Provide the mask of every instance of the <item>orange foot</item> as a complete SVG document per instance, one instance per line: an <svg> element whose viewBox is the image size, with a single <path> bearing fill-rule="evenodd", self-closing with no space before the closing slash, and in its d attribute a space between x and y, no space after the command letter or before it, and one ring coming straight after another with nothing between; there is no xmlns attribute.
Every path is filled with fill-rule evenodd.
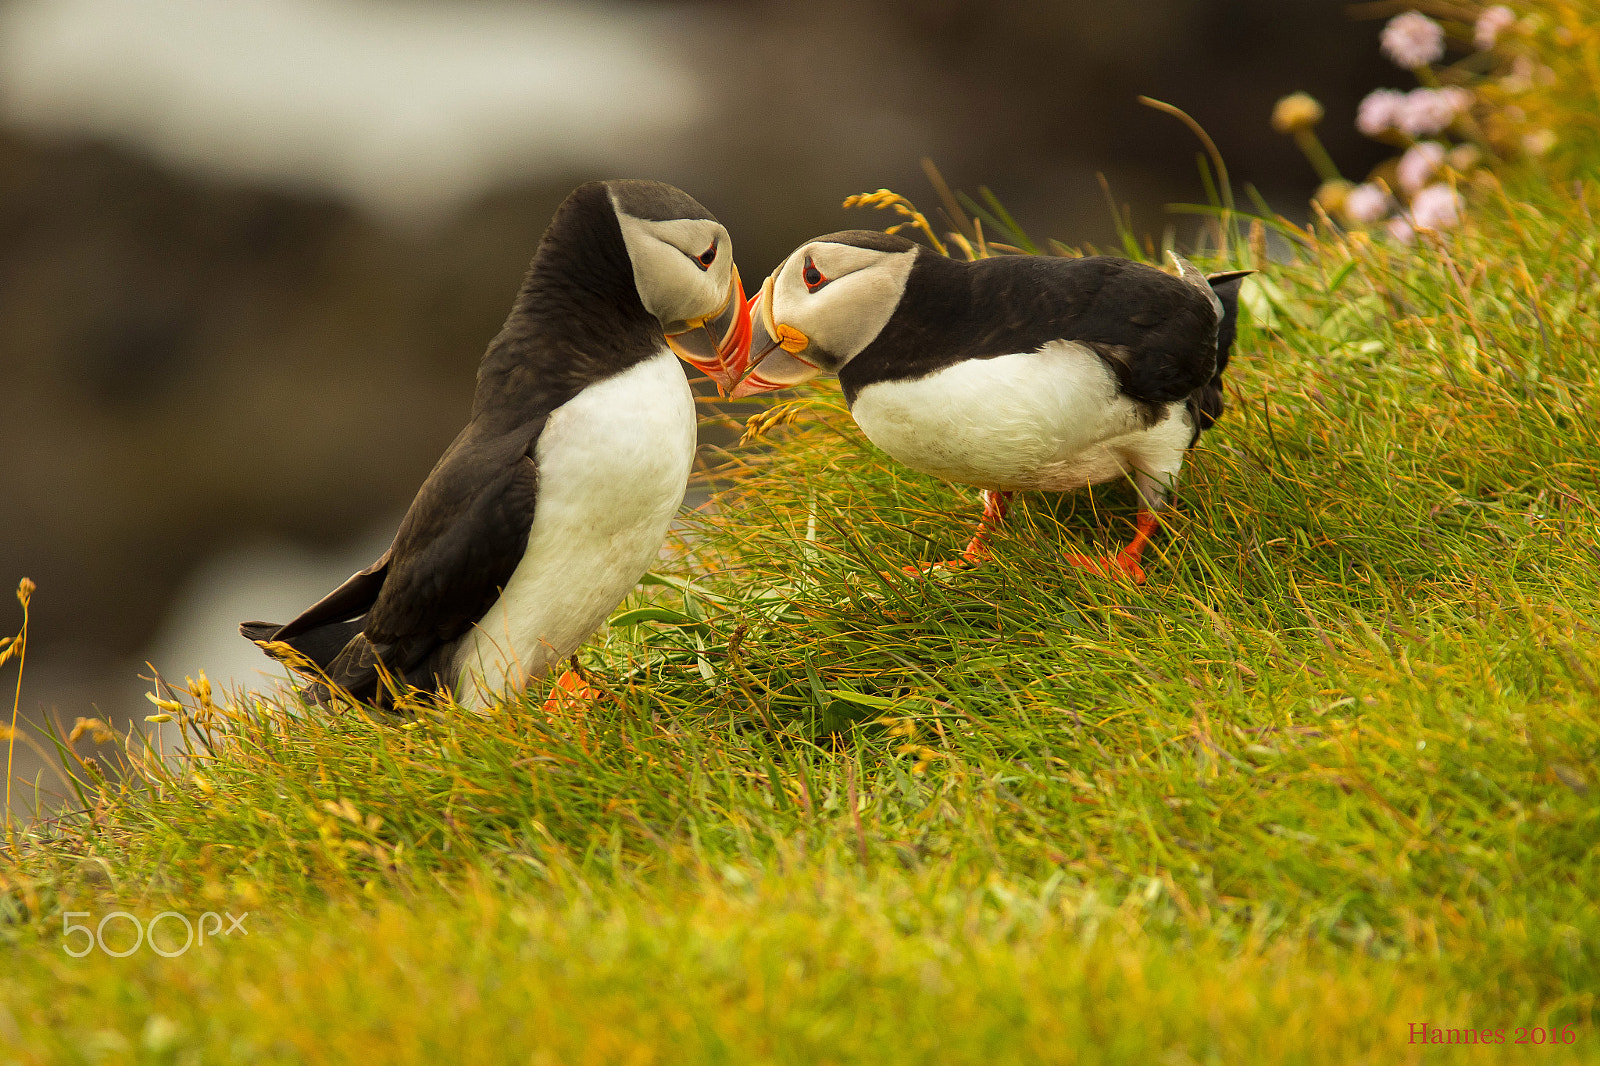
<svg viewBox="0 0 1600 1066"><path fill-rule="evenodd" d="M1140 564L1140 555L1160 521L1153 512L1141 510L1138 516L1136 525L1137 531L1133 540L1115 556L1095 557L1074 554L1064 557L1070 565L1107 577L1117 578L1128 577L1138 584L1143 584L1147 578Z"/></svg>
<svg viewBox="0 0 1600 1066"><path fill-rule="evenodd" d="M955 571L978 567L989 561L991 556L987 543L988 534L998 526L1005 516L1013 492L1007 491L983 490L984 508L978 528L959 558L939 563L909 565L902 568L906 574L917 575L940 569Z"/></svg>
<svg viewBox="0 0 1600 1066"><path fill-rule="evenodd" d="M1146 575L1138 561L1120 553L1115 556L1092 557L1079 554L1065 555L1065 561L1073 566L1107 578L1129 577L1137 584L1143 584L1146 580Z"/></svg>
<svg viewBox="0 0 1600 1066"><path fill-rule="evenodd" d="M559 677L543 707L547 714L579 709L583 706L591 703L601 695L600 690L589 684L579 672L569 669Z"/></svg>
<svg viewBox="0 0 1600 1066"><path fill-rule="evenodd" d="M907 575L917 576L941 572L956 572L974 568L987 561L989 556L986 550L980 556L964 552L960 557L940 562L909 564L902 567L901 571Z"/></svg>

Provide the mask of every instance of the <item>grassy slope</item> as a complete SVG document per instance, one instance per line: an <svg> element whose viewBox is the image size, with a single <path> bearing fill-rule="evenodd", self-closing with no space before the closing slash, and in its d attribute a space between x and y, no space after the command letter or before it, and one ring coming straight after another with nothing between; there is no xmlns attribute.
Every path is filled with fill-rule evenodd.
<svg viewBox="0 0 1600 1066"><path fill-rule="evenodd" d="M1083 576L1062 556L1126 536L1134 502L1126 487L1024 500L983 570L930 580L880 574L957 551L978 509L970 495L889 465L820 394L774 449L739 452L736 485L681 566L585 656L608 695L581 713L511 707L489 724L440 713L409 729L268 707L221 709L232 739L148 793L101 796L92 826L64 824L0 868L11 965L0 972L0 1061L1040 1062L1425 1062L1410 1023L1507 1030L1474 1061L1600 1060L1594 1014L1600 946L1600 657L1596 653L1596 271L1600 253L1583 200L1545 190L1535 199L1480 197L1478 229L1413 251L1327 243L1301 264L1273 268L1240 339L1229 412L1187 467L1176 515L1143 588ZM250 911L249 932L173 958L63 954L62 911ZM1513 1026L1573 1025L1575 1045L1517 1047Z"/></svg>

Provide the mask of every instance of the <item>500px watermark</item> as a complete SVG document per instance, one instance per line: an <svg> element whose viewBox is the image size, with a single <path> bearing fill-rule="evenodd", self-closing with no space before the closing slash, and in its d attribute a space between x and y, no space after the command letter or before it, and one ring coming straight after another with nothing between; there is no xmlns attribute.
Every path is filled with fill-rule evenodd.
<svg viewBox="0 0 1600 1066"><path fill-rule="evenodd" d="M78 918L91 918L91 912L63 912L63 950L72 957L81 958L89 954L97 947L109 956L121 958L133 955L143 944L159 955L169 958L181 956L197 943L204 944L207 937L249 935L244 924L248 911L236 917L230 913L204 912L195 923L186 915L173 911L160 912L145 923L129 912L119 910L106 913L94 926L73 921ZM132 943L124 947L116 947L127 935L119 925L112 925L112 944L107 944L107 927L115 919L122 919L131 927ZM179 926L183 930L183 940L174 947ZM157 927L163 928L162 943L157 940ZM75 942L73 936L82 933L83 940Z"/></svg>

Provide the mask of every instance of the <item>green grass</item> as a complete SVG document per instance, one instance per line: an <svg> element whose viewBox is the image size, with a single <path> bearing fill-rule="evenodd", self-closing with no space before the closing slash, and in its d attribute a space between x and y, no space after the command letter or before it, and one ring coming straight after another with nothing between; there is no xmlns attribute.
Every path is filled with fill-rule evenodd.
<svg viewBox="0 0 1600 1066"><path fill-rule="evenodd" d="M1600 985L1600 552L1596 551L1599 251L1583 194L1533 184L1476 200L1472 229L1411 250L1327 237L1252 289L1223 421L1194 453L1143 587L1083 575L1064 556L1126 539L1135 502L1130 488L1022 498L985 568L929 580L898 569L958 552L979 509L971 494L896 467L864 442L827 392L719 472L729 485L682 554L584 655L603 696L592 708L546 715L535 698L487 719L441 711L405 727L286 705L184 703L223 731L203 757L158 762L134 750L141 784L83 790L90 814L15 833L0 869L0 1062L1241 1062L1600 1061L1594 992ZM248 930L166 960L145 947L124 959L64 952L64 913L249 912ZM1407 1043L1411 1024L1504 1031L1506 1043L1468 1052ZM1516 1046L1517 1026L1572 1027L1574 1044Z"/></svg>

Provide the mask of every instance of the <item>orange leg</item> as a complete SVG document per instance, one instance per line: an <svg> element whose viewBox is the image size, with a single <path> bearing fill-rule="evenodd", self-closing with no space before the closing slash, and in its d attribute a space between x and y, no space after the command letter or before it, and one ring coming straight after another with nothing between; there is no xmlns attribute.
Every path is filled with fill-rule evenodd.
<svg viewBox="0 0 1600 1066"><path fill-rule="evenodd" d="M962 569L982 565L990 556L986 538L1003 520L1013 493L1009 491L983 490L984 507L978 528L958 559L930 566L909 565L903 568L906 573L917 574L933 569Z"/></svg>
<svg viewBox="0 0 1600 1066"><path fill-rule="evenodd" d="M984 508L978 528L961 555L967 565L980 565L988 560L989 552L986 541L988 534L999 526L1007 511L1012 493L1007 491L983 490Z"/></svg>
<svg viewBox="0 0 1600 1066"><path fill-rule="evenodd" d="M1092 557L1074 554L1066 557L1068 564L1108 577L1126 576L1141 584L1146 580L1146 575L1140 564L1140 556L1161 521L1153 511L1141 510L1138 515L1136 525L1137 531L1133 540L1114 557Z"/></svg>
<svg viewBox="0 0 1600 1066"><path fill-rule="evenodd" d="M570 669L563 672L557 680L543 707L546 714L556 713L590 703L600 695L600 691L588 683L581 673Z"/></svg>

